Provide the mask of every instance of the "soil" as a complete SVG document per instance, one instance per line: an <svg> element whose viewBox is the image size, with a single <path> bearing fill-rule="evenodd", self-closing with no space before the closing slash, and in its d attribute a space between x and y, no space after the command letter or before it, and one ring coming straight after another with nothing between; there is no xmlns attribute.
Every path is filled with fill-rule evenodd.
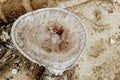
<svg viewBox="0 0 120 80"><path fill-rule="evenodd" d="M56 0L57 6L57 7L66 9L66 10L70 11L80 17L81 21L82 20L86 30L88 38L88 40L86 48L84 52L74 66L74 67L66 71L60 76L56 76L52 74L45 68L41 66L41 67L25 58L14 46L12 43L10 35L10 31L13 23L5 24L7 25L0 24L0 80L49 80L120 80L120 31L120 3L116 2L115 3L110 0L75 0L77 1L71 0ZM16 72L12 72L15 68Z"/></svg>

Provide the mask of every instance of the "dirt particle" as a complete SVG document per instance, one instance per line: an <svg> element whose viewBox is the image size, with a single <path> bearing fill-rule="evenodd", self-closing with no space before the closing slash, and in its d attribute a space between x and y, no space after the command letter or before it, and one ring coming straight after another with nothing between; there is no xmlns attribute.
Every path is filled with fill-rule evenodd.
<svg viewBox="0 0 120 80"><path fill-rule="evenodd" d="M113 8L109 8L111 9L108 9L108 12L109 14L114 12Z"/></svg>
<svg viewBox="0 0 120 80"><path fill-rule="evenodd" d="M103 80L103 78L102 77L98 77L98 79L96 80Z"/></svg>
<svg viewBox="0 0 120 80"><path fill-rule="evenodd" d="M112 80L120 80L120 72L118 72L117 74L116 72L114 79Z"/></svg>
<svg viewBox="0 0 120 80"><path fill-rule="evenodd" d="M118 29L120 29L120 26L118 26Z"/></svg>
<svg viewBox="0 0 120 80"><path fill-rule="evenodd" d="M115 35L114 33L112 38L116 41L120 41L120 32L116 32Z"/></svg>
<svg viewBox="0 0 120 80"><path fill-rule="evenodd" d="M77 65L76 63L76 67L79 67L78 63Z"/></svg>
<svg viewBox="0 0 120 80"><path fill-rule="evenodd" d="M93 35L93 33L90 34Z"/></svg>
<svg viewBox="0 0 120 80"><path fill-rule="evenodd" d="M102 20L101 19L101 11L97 10L94 11L94 16L96 17L96 21Z"/></svg>
<svg viewBox="0 0 120 80"><path fill-rule="evenodd" d="M95 66L97 67L93 68L93 72L95 73L99 72L102 68L101 66Z"/></svg>
<svg viewBox="0 0 120 80"><path fill-rule="evenodd" d="M5 80L11 80L9 78L5 78Z"/></svg>
<svg viewBox="0 0 120 80"><path fill-rule="evenodd" d="M89 53L91 54L87 54L90 56L96 58L106 50L105 45L103 41L104 40L99 40L101 41L95 41L95 44L90 47L91 52Z"/></svg>
<svg viewBox="0 0 120 80"><path fill-rule="evenodd" d="M65 71L64 75L68 76L67 77L67 80L79 80L79 78L77 74L76 73L76 67L73 67L73 68L67 71Z"/></svg>
<svg viewBox="0 0 120 80"><path fill-rule="evenodd" d="M10 76L10 79L13 79L13 76Z"/></svg>

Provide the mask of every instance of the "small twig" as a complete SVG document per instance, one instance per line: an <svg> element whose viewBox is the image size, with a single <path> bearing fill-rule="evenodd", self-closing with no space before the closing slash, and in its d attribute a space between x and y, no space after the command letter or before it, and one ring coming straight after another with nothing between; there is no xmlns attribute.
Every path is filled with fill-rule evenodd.
<svg viewBox="0 0 120 80"><path fill-rule="evenodd" d="M37 64L34 64L34 68L33 68L32 72L34 75L37 65Z"/></svg>
<svg viewBox="0 0 120 80"><path fill-rule="evenodd" d="M4 41L0 41L0 45L1 45L6 48L15 48L15 46L11 43Z"/></svg>
<svg viewBox="0 0 120 80"><path fill-rule="evenodd" d="M7 49L2 49L0 52L0 59L4 56L7 51Z"/></svg>

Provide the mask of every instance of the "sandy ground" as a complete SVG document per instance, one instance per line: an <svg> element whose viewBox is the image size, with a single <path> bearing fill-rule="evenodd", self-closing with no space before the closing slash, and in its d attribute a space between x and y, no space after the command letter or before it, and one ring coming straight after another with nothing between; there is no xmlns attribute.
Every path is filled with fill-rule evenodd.
<svg viewBox="0 0 120 80"><path fill-rule="evenodd" d="M56 7L62 8L71 12L75 14L81 18L84 25L87 33L88 39L85 51L84 52L76 64L72 69L65 71L63 75L61 76L57 76L57 77L51 74L46 70L42 67L39 67L38 65L31 62L22 56L15 48L11 46L12 44L9 35L12 24L7 25L7 28L5 28L1 27L1 41L3 41L4 42L0 42L0 80L49 80L120 80L120 3L116 2L111 2L111 0L56 0ZM12 71L15 69L17 72Z"/></svg>

